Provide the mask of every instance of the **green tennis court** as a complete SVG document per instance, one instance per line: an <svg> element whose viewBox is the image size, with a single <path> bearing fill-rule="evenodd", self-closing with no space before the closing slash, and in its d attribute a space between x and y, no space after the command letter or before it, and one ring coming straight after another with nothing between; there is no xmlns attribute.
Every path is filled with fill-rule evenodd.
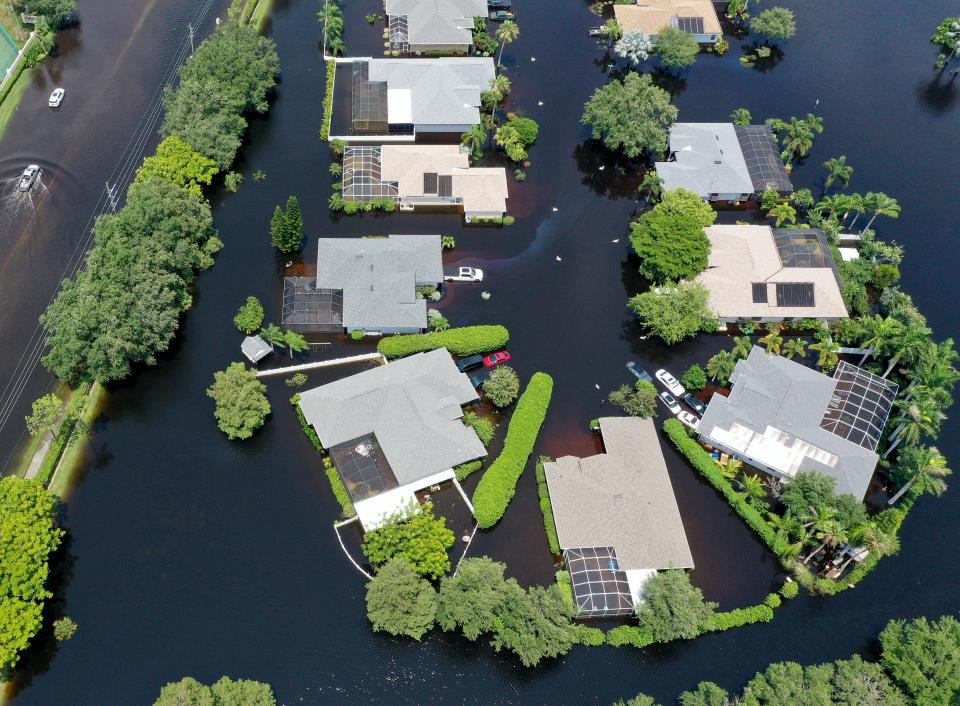
<svg viewBox="0 0 960 706"><path fill-rule="evenodd" d="M0 79L5 77L7 71L16 59L19 51L18 47L14 41L4 29L0 26Z"/></svg>

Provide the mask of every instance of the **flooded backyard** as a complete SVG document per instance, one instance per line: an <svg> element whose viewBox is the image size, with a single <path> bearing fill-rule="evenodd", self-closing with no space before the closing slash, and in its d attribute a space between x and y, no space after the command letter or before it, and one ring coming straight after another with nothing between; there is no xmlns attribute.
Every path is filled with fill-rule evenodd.
<svg viewBox="0 0 960 706"><path fill-rule="evenodd" d="M269 321L280 319L283 275L311 271L318 237L432 233L456 236L457 248L444 254L444 266L477 265L485 271L484 284L452 284L436 307L455 325L501 323L511 331L512 364L525 382L538 369L555 377L554 398L534 455L594 454L599 448L587 425L592 418L618 412L604 401L607 391L632 380L625 363L680 372L731 344L726 336L700 337L672 349L641 337L624 304L642 285L626 234L630 216L643 205L635 199L638 172L599 147L579 123L584 100L618 68L585 31L599 21L586 4L527 0L517 7L521 35L503 54L513 88L506 106L538 120L541 128L524 184L510 183L509 209L517 223L502 228L466 226L457 214L376 214L330 217L329 148L319 140L325 74L314 0L277 0L269 32L277 42L283 73L268 116L253 120L236 168L248 176L237 194L214 193L214 217L225 247L199 283L175 344L156 366L113 388L64 514L71 536L56 580L57 604L81 626L74 640L59 645L47 638L24 659L14 705L152 703L162 684L189 675L209 683L224 674L269 682L283 704L426 703L606 704L644 690L665 703L706 678L736 689L771 660L824 661L865 651L886 620L957 610L960 489L920 501L903 528L901 553L885 560L857 589L829 598L801 597L779 609L773 622L645 650L577 647L567 656L527 671L509 654L435 630L419 644L372 633L365 617L363 578L346 559L332 525L340 512L316 452L301 431L282 380L266 378L274 414L248 442L230 442L217 430L205 391L213 375L241 355L232 316L249 294L261 298ZM756 120L816 112L826 124L808 159L793 172L794 183L820 193L824 160L844 153L855 167L851 190L888 192L901 202L902 217L878 225L880 237L906 245L903 282L941 339L960 332L957 287L950 284L960 259L951 243L960 208L952 175L960 158L960 84L937 82L928 34L953 8L944 0L910 7L890 2L783 2L797 11L799 32L775 67L765 72L740 65L740 40L724 58L707 55L669 84L682 121L723 122L735 107L748 107ZM722 500L663 440L664 452L696 566L692 580L725 609L756 603L783 580L776 560ZM531 462L505 517L494 530L476 533L468 554L493 556L524 584L552 582L555 568L544 534ZM291 267L270 245L269 216L292 193L300 198L308 240ZM383 25L363 19L375 7L345 3L347 53L378 56ZM54 204L67 208L54 183L36 235L52 253L73 248L67 234L81 229L49 212ZM36 319L0 312L7 336L29 337ZM960 454L958 426L948 421L937 446L956 464ZM113 162L92 153L84 157L85 183L99 182ZM26 305L6 298L27 275L2 273L3 310ZM368 352L373 345L339 339L324 356ZM311 371L309 387L342 377L349 369ZM731 223L750 214L727 212L719 220ZM3 258L16 257L16 246L3 242ZM469 495L480 478L477 473L463 484ZM16 440L4 432L4 457ZM20 162L3 153L0 167ZM30 128L13 120L11 134ZM503 429L489 451L498 453ZM50 295L32 294L33 306ZM91 112L86 121L110 120ZM115 126L125 140L129 125Z"/></svg>

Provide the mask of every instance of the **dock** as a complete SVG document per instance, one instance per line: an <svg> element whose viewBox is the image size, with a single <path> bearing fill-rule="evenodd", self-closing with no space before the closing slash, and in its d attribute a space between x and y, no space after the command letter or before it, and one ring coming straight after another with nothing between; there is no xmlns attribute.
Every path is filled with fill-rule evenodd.
<svg viewBox="0 0 960 706"><path fill-rule="evenodd" d="M256 377L260 378L275 375L284 375L303 371L349 364L367 361L374 361L382 364L386 364L387 360L383 355L378 352L372 352L339 358L296 365L257 371Z"/></svg>

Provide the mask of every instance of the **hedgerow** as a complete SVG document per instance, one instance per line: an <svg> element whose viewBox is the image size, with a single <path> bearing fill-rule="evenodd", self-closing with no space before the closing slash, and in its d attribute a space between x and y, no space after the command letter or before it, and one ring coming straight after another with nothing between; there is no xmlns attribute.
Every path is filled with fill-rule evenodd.
<svg viewBox="0 0 960 706"><path fill-rule="evenodd" d="M774 553L780 556L784 548L777 540L775 531L767 524L759 510L752 506L736 491L709 454L694 440L689 437L680 421L670 418L663 423L663 430L680 452L713 486L723 494L727 501L740 516L760 537Z"/></svg>
<svg viewBox="0 0 960 706"><path fill-rule="evenodd" d="M453 354L462 356L488 352L501 348L509 342L509 333L505 327L498 325L482 325L453 328L440 332L431 332L423 334L409 334L384 337L378 344L378 351L388 358L396 358L445 347Z"/></svg>
<svg viewBox="0 0 960 706"><path fill-rule="evenodd" d="M539 500L540 507L543 518L544 527L551 553L558 555L561 551L558 538L553 511L543 465L545 461L549 461L549 457L541 457L536 464L535 469Z"/></svg>
<svg viewBox="0 0 960 706"><path fill-rule="evenodd" d="M722 631L732 628L760 622L770 622L774 616L773 608L764 604L713 614L707 621L706 630L710 632Z"/></svg>
<svg viewBox="0 0 960 706"><path fill-rule="evenodd" d="M510 421L502 453L483 475L473 496L474 516L481 528L489 528L500 520L515 492L517 483L531 454L550 402L553 386L553 379L545 373L537 372L533 376L518 401L516 409Z"/></svg>
<svg viewBox="0 0 960 706"><path fill-rule="evenodd" d="M794 599L799 593L799 586L796 582L788 581L779 590L780 595L785 599Z"/></svg>
<svg viewBox="0 0 960 706"><path fill-rule="evenodd" d="M454 470L456 479L460 482L464 481L469 476L481 468L484 462L480 460L476 460L457 465Z"/></svg>
<svg viewBox="0 0 960 706"><path fill-rule="evenodd" d="M630 646L641 648L648 646L654 642L652 634L637 626L622 625L612 629L606 633L606 638L607 644L617 647L622 646Z"/></svg>
<svg viewBox="0 0 960 706"><path fill-rule="evenodd" d="M589 646L600 646L606 643L606 634L600 629L578 624L576 627L576 631L575 635L577 644Z"/></svg>
<svg viewBox="0 0 960 706"><path fill-rule="evenodd" d="M336 67L336 62L329 59L326 63L326 90L323 102L323 121L321 126L320 135L321 139L325 141L329 139L329 129L332 117L334 91Z"/></svg>

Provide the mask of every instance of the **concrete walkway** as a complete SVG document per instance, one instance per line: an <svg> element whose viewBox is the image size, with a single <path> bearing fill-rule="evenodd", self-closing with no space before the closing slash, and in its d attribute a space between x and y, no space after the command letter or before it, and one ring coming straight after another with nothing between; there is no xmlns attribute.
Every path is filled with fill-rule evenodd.
<svg viewBox="0 0 960 706"><path fill-rule="evenodd" d="M257 371L256 375L258 378L276 375L283 375L303 371L367 361L375 361L381 364L386 364L387 360L383 355L378 352L374 352L334 359L326 360L279 368L269 369Z"/></svg>
<svg viewBox="0 0 960 706"><path fill-rule="evenodd" d="M49 431L44 434L40 445L32 458L29 466L23 477L28 479L34 478L38 473L47 452L54 438L54 432Z"/></svg>

